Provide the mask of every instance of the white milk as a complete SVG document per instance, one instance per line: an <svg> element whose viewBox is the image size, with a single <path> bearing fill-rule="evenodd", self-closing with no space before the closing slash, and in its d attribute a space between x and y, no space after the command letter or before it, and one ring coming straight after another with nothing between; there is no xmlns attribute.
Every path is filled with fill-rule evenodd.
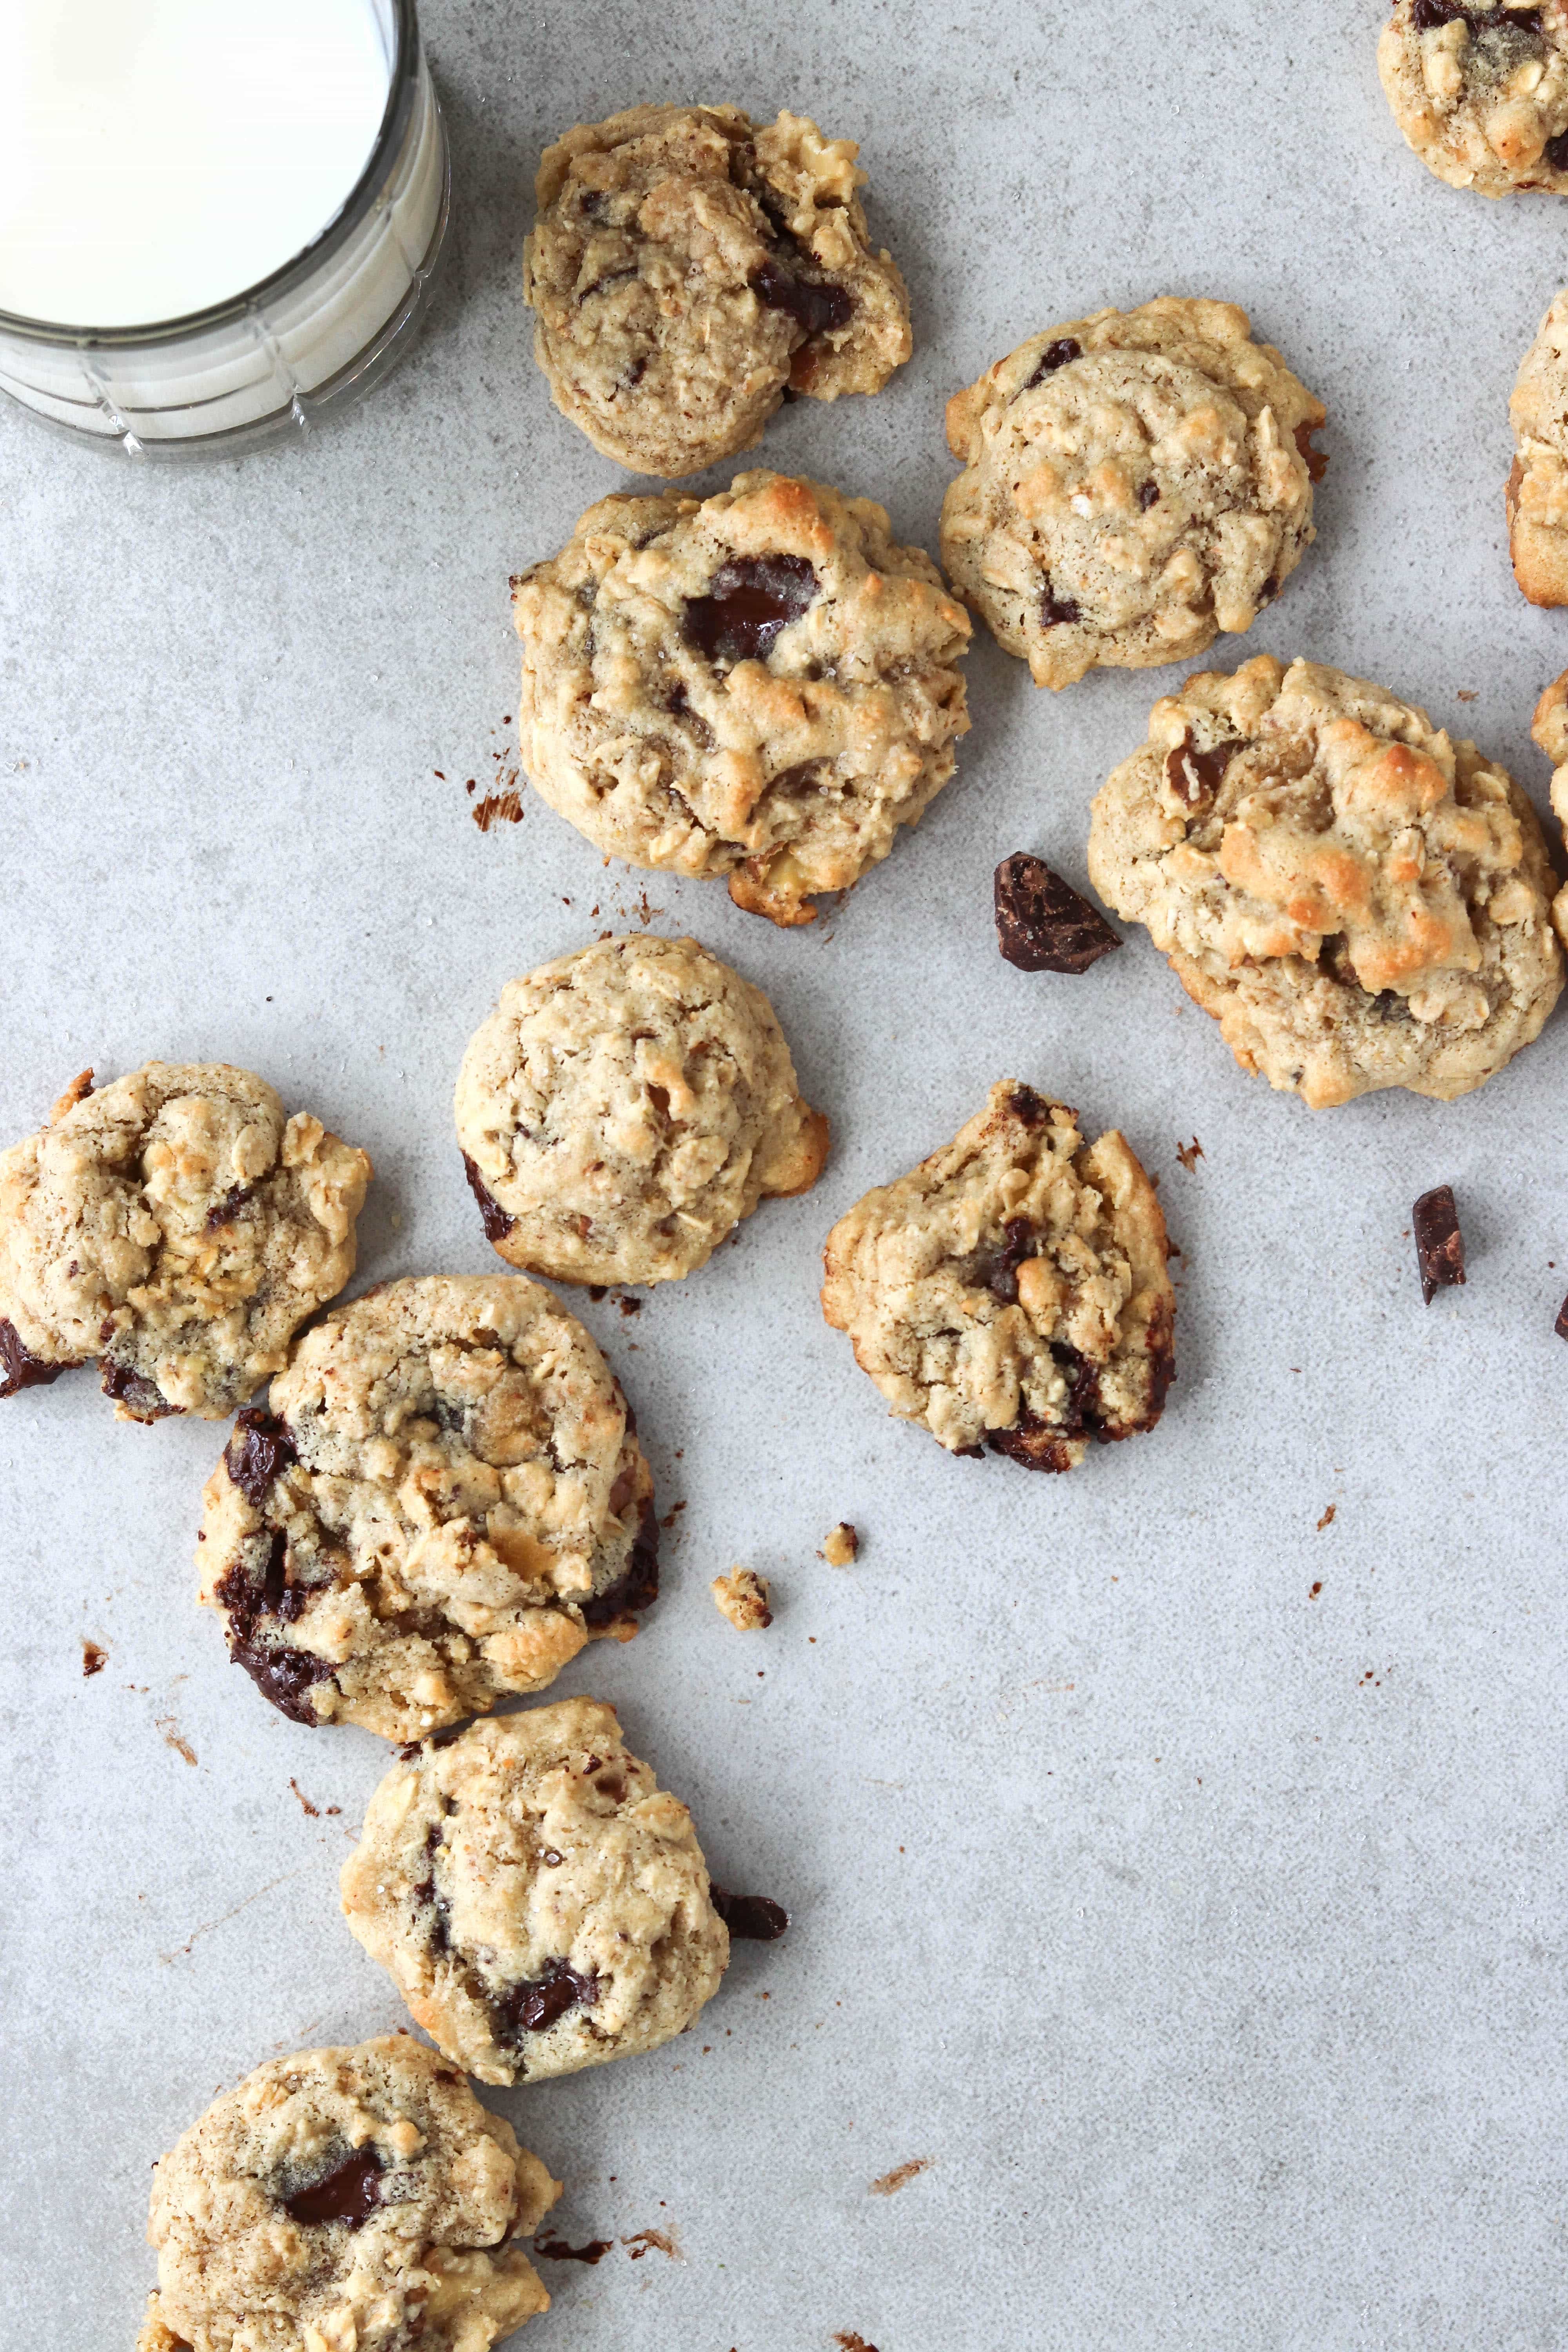
<svg viewBox="0 0 1568 2352"><path fill-rule="evenodd" d="M367 164L387 101L390 65L368 0L0 0L0 310L60 323L121 328L175 319L244 291L296 257L340 209Z"/></svg>

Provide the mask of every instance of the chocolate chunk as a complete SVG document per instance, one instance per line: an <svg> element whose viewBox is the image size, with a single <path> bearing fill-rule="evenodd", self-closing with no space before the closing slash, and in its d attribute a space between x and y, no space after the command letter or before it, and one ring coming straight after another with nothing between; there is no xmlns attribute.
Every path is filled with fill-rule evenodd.
<svg viewBox="0 0 1568 2352"><path fill-rule="evenodd" d="M1547 141L1543 152L1543 157L1549 167L1554 172L1568 173L1568 131L1564 131Z"/></svg>
<svg viewBox="0 0 1568 2352"><path fill-rule="evenodd" d="M1326 474L1330 461L1328 455L1317 449L1312 444L1312 436L1319 427L1303 423L1295 429L1294 437L1297 448L1304 462L1311 483L1315 485L1321 482Z"/></svg>
<svg viewBox="0 0 1568 2352"><path fill-rule="evenodd" d="M597 2263L606 2252L612 2251L614 2242L610 2240L592 2240L578 2247L574 2247L559 2239L535 2239L529 2249L531 2254L547 2260L581 2262L591 2266Z"/></svg>
<svg viewBox="0 0 1568 2352"><path fill-rule="evenodd" d="M1021 971L1081 973L1123 942L1095 908L1039 858L1023 852L1005 859L995 870L994 889L995 920L999 949L1004 958Z"/></svg>
<svg viewBox="0 0 1568 2352"><path fill-rule="evenodd" d="M318 2227L343 2221L352 2231L363 2225L379 2205L382 2159L373 2147L356 2149L322 2179L282 2200L286 2212L303 2227Z"/></svg>
<svg viewBox="0 0 1568 2352"><path fill-rule="evenodd" d="M205 1222L205 1230L210 1233L216 1232L233 1221L244 1204L252 1195L256 1188L252 1184L235 1186L224 1198L208 1211Z"/></svg>
<svg viewBox="0 0 1568 2352"><path fill-rule="evenodd" d="M1049 344L1044 352L1034 372L1025 385L1024 390L1032 389L1049 374L1081 356L1081 345L1073 338L1061 338Z"/></svg>
<svg viewBox="0 0 1568 2352"><path fill-rule="evenodd" d="M1017 1084L1011 1088L1007 1100L1007 1108L1026 1126L1033 1129L1047 1122L1050 1114L1051 1105L1034 1089L1025 1085Z"/></svg>
<svg viewBox="0 0 1568 2352"><path fill-rule="evenodd" d="M63 1371L74 1368L70 1362L47 1362L34 1356L22 1341L13 1324L6 1318L0 1318L0 1398L9 1397L27 1388L51 1384Z"/></svg>
<svg viewBox="0 0 1568 2352"><path fill-rule="evenodd" d="M1010 1429L989 1433L986 1442L991 1449L1033 1470L1061 1474L1073 1468L1073 1459L1063 1432L1042 1422L1031 1413L1026 1413Z"/></svg>
<svg viewBox="0 0 1568 2352"><path fill-rule="evenodd" d="M658 1555L658 1524L651 1496L646 1505L627 1569L618 1580L582 1605L584 1622L596 1630L605 1628L625 1613L644 1612L658 1599L659 1588Z"/></svg>
<svg viewBox="0 0 1568 2352"><path fill-rule="evenodd" d="M775 1900L759 1895L735 1895L715 1885L710 1889L712 1906L734 1939L773 1941L784 1936L789 1925L788 1913Z"/></svg>
<svg viewBox="0 0 1568 2352"><path fill-rule="evenodd" d="M775 555L729 558L714 573L711 593L687 601L682 626L683 636L710 662L731 664L746 659L765 657L782 629L802 616L818 593L819 583L814 567L803 556Z"/></svg>
<svg viewBox="0 0 1568 2352"><path fill-rule="evenodd" d="M1078 623L1081 617L1080 608L1072 599L1057 596L1047 578L1042 590L1040 601L1041 626L1048 628Z"/></svg>
<svg viewBox="0 0 1568 2352"><path fill-rule="evenodd" d="M1189 809L1208 804L1217 793L1233 755L1243 747L1243 738L1225 739L1203 752L1194 750L1190 732L1182 744L1170 751L1164 764L1165 777L1174 793Z"/></svg>
<svg viewBox="0 0 1568 2352"><path fill-rule="evenodd" d="M1441 1185L1421 1195L1414 1205L1413 1223L1424 1302L1429 1306L1438 1287L1463 1286L1466 1281L1464 1244L1451 1186Z"/></svg>
<svg viewBox="0 0 1568 2352"><path fill-rule="evenodd" d="M493 1244L504 1238L512 1230L515 1220L500 1207L488 1189L474 1160L466 1152L462 1155L468 1185L479 1207L485 1236Z"/></svg>
<svg viewBox="0 0 1568 2352"><path fill-rule="evenodd" d="M1568 1340L1568 1297L1565 1297L1563 1307L1560 1310L1553 1328L1556 1336Z"/></svg>
<svg viewBox="0 0 1568 2352"><path fill-rule="evenodd" d="M1161 496L1160 486L1152 478L1141 484L1138 495L1140 507L1145 512L1159 501Z"/></svg>
<svg viewBox="0 0 1568 2352"><path fill-rule="evenodd" d="M258 1512L263 1510L269 1487L285 1467L299 1457L286 1423L259 1408L244 1408L237 1413L236 1426L223 1455L226 1474Z"/></svg>
<svg viewBox="0 0 1568 2352"><path fill-rule="evenodd" d="M1003 1304L1015 1304L1018 1298L1017 1266L1031 1255L1036 1232L1027 1218L1018 1217L1008 1221L1004 1227L1004 1248L992 1263L984 1277L986 1286L996 1299Z"/></svg>
<svg viewBox="0 0 1568 2352"><path fill-rule="evenodd" d="M552 1959L540 1979L517 1985L493 2003L500 2039L514 2039L522 2032L545 2031L575 2006L590 2007L598 2003L600 1980L596 1973L580 1974L564 1959Z"/></svg>
<svg viewBox="0 0 1568 2352"><path fill-rule="evenodd" d="M144 1424L178 1414L184 1410L167 1401L154 1382L127 1367L107 1360L101 1365L100 1386L103 1394L124 1405L130 1416Z"/></svg>
<svg viewBox="0 0 1568 2352"><path fill-rule="evenodd" d="M792 317L809 338L847 325L855 309L854 299L843 287L795 276L772 258L764 259L747 281L763 306Z"/></svg>
<svg viewBox="0 0 1568 2352"><path fill-rule="evenodd" d="M230 1659L244 1669L272 1705L290 1720L313 1728L319 1721L308 1694L316 1682L331 1678L333 1670L328 1661L287 1646L269 1647L243 1638L230 1641Z"/></svg>

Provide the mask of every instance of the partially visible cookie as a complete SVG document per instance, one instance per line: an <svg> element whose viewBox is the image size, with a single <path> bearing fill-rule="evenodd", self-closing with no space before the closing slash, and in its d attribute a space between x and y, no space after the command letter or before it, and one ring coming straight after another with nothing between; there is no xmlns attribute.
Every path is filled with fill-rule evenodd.
<svg viewBox="0 0 1568 2352"><path fill-rule="evenodd" d="M1568 289L1555 296L1520 368L1509 407L1517 450L1507 483L1506 501L1512 566L1520 590L1533 604L1551 607L1568 604Z"/></svg>
<svg viewBox="0 0 1568 2352"><path fill-rule="evenodd" d="M405 1741L491 1707L504 1694L539 1691L595 1635L628 1639L658 1590L651 1475L620 1387L591 1338L542 1286L518 1276L414 1278L385 1285L331 1315L307 1335L269 1391L269 1411L245 1412L206 1487L198 1561L202 1601L223 1612L232 1655L279 1710L302 1725L347 1720Z"/></svg>
<svg viewBox="0 0 1568 2352"><path fill-rule="evenodd" d="M645 935L602 940L510 982L467 1048L455 1092L458 1137L490 1240L508 1263L563 1281L644 1285L693 1272L763 1198L797 1194L813 1185L827 1153L828 1122L801 1099L789 1050L766 996L696 941Z"/></svg>
<svg viewBox="0 0 1568 2352"><path fill-rule="evenodd" d="M1174 1373L1173 1307L1164 1223L1151 1182L1122 1135L1113 1129L1086 1143L1072 1110L1013 1080L993 1086L986 1107L946 1146L905 1177L870 1192L834 1226L826 1244L822 1306L828 1323L850 1335L856 1357L900 1417L922 1423L950 1453L976 1454L986 1445L1035 1470L1065 1471L1081 1463L1090 1437L1109 1443L1155 1426Z"/></svg>
<svg viewBox="0 0 1568 2352"><path fill-rule="evenodd" d="M542 2162L520 2146L510 2124L481 2106L457 2069L407 2035L387 2035L353 2047L313 2050L270 2061L220 2097L155 2166L147 2236L158 2253L158 2287L151 2297L137 2352L484 2352L551 2302L522 2245L562 2193Z"/></svg>
<svg viewBox="0 0 1568 2352"><path fill-rule="evenodd" d="M645 105L573 130L545 151L537 178L538 221L524 247L524 294L536 313L535 354L558 407L605 454L636 471L676 478L754 446L787 390L825 400L879 390L912 351L907 289L888 252L873 250L858 191L866 182L854 141L826 141L810 119L784 112L763 130L734 106Z"/></svg>
<svg viewBox="0 0 1568 2352"><path fill-rule="evenodd" d="M1318 1108L1389 1086L1449 1100L1479 1086L1541 1031L1563 985L1563 964L1549 917L1554 881L1534 810L1507 772L1383 688L1321 666L1258 657L1232 675L1199 673L1152 709L1148 742L1114 772L1093 803L1088 867L1097 891L1121 916L1145 924L1194 1000L1215 1017L1238 1063Z"/></svg>
<svg viewBox="0 0 1568 2352"><path fill-rule="evenodd" d="M1554 772L1550 784L1552 806L1568 841L1568 671L1564 672L1545 689L1535 709L1531 730L1534 741L1552 761ZM1568 883L1559 889L1552 904L1552 920L1564 947L1568 947Z"/></svg>
<svg viewBox="0 0 1568 2352"><path fill-rule="evenodd" d="M395 1981L413 2015L449 2057L487 2084L533 2081L652 2049L683 2031L717 1990L728 1959L729 1936L710 1903L708 1872L687 1810L626 1748L613 1707L580 1697L470 1726L452 1741L409 1749L372 1796L358 1845L341 1873L342 1903L353 1935Z"/></svg>
<svg viewBox="0 0 1568 2352"><path fill-rule="evenodd" d="M1568 191L1568 8L1563 0L1521 0L1521 5L1486 5L1483 0L1398 0L1378 42L1378 67L1389 105L1409 146L1439 179L1496 198L1522 189Z"/></svg>
<svg viewBox="0 0 1568 2352"><path fill-rule="evenodd" d="M153 1063L94 1092L90 1069L72 1082L44 1129L0 1154L0 1397L53 1381L65 1369L100 1359L102 1388L122 1418L149 1423L174 1412L224 1419L284 1363L294 1330L349 1280L355 1265L354 1228L372 1172L370 1160L303 1111L286 1118L278 1094L255 1074L228 1066Z"/></svg>
<svg viewBox="0 0 1568 2352"><path fill-rule="evenodd" d="M882 508L810 481L759 470L704 501L674 493L606 498L582 515L568 546L514 582L515 620L523 646L520 730L522 764L542 797L604 851L642 867L726 877L735 903L786 926L814 919L813 894L845 890L890 850L899 827L914 824L954 771L953 741L969 729L959 661L971 626L923 551L893 543Z"/></svg>
<svg viewBox="0 0 1568 2352"><path fill-rule="evenodd" d="M1097 666L1136 667L1169 663L1202 652L1221 631L1244 633L1279 590L1313 539L1312 487L1328 462L1310 444L1327 412L1272 347L1253 342L1246 312L1223 301L1162 297L1124 314L1110 309L1035 334L947 404L947 440L964 470L943 499L941 553L950 579L1008 651L1027 659L1036 683L1059 689Z"/></svg>

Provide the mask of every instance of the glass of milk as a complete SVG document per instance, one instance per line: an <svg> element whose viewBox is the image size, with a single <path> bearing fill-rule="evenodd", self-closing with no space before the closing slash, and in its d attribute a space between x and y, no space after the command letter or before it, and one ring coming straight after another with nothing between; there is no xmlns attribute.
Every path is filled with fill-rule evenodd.
<svg viewBox="0 0 1568 2352"><path fill-rule="evenodd" d="M0 0L0 387L43 418L134 457L168 457L235 453L361 394L393 367L413 340L443 247L450 201L447 142L410 0Z"/></svg>

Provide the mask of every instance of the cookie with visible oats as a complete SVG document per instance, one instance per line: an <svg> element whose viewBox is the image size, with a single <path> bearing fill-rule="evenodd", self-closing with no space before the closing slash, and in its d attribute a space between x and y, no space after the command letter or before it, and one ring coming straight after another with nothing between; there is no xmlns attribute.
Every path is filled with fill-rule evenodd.
<svg viewBox="0 0 1568 2352"><path fill-rule="evenodd" d="M734 106L645 105L573 130L545 151L537 178L538 221L524 247L524 297L535 311L535 353L557 406L605 455L636 471L678 478L754 446L787 391L822 400L879 390L912 350L907 289L888 252L872 248L858 191L866 182L853 141L826 141L810 119L786 112L762 129Z"/></svg>
<svg viewBox="0 0 1568 2352"><path fill-rule="evenodd" d="M1273 347L1253 342L1247 313L1226 302L1162 297L1125 314L1110 309L1035 334L947 404L947 440L964 470L943 499L941 549L948 576L1007 651L1027 659L1036 684L1062 688L1098 666L1140 668L1202 653L1220 632L1245 632L1280 589L1313 538L1312 491L1328 461L1310 443L1327 413Z"/></svg>
<svg viewBox="0 0 1568 2352"><path fill-rule="evenodd" d="M1405 141L1436 176L1495 198L1528 189L1568 193L1568 6L1563 0L1539 0L1539 5L1485 5L1483 0L1397 0L1378 46L1378 68L1388 102Z"/></svg>
<svg viewBox="0 0 1568 2352"><path fill-rule="evenodd" d="M455 2066L407 2035L388 2035L352 2047L309 2051L270 2061L220 2097L155 2165L147 2234L158 2255L158 2280L137 2345L139 2352L485 2352L551 2302L522 2245L562 2193L543 2164L519 2144L510 2123L482 2107Z"/></svg>
<svg viewBox="0 0 1568 2352"><path fill-rule="evenodd" d="M395 1740L416 1739L512 1695L542 1689L592 1637L630 1638L658 1589L651 1474L621 1389L592 1339L544 1287L519 1276L424 1277L390 1283L333 1313L307 1335L269 1391L269 1411L245 1412L206 1487L199 1559L202 1601L223 1612L231 1654L277 1708L300 1724L353 1721Z"/></svg>
<svg viewBox="0 0 1568 2352"><path fill-rule="evenodd" d="M1148 741L1114 772L1093 803L1088 866L1096 889L1118 913L1145 925L1194 1001L1215 1017L1238 1063L1318 1108L1391 1086L1449 1100L1483 1084L1539 1033L1563 986L1563 965L1550 918L1554 880L1534 811L1518 785L1471 742L1435 730L1426 713L1378 687L1324 667L1260 656L1230 676L1202 672L1152 709Z"/></svg>
<svg viewBox="0 0 1568 2352"><path fill-rule="evenodd" d="M458 1137L489 1240L510 1264L562 1281L643 1285L680 1277L698 1268L763 1198L799 1194L814 1183L827 1152L828 1122L801 1099L789 1050L766 996L694 940L634 936L600 941L512 982L468 1046L455 1091Z"/></svg>
<svg viewBox="0 0 1568 2352"><path fill-rule="evenodd" d="M355 1224L372 1173L370 1160L303 1111L287 1118L276 1091L255 1074L230 1066L153 1063L96 1091L85 1070L56 1105L49 1124L0 1155L0 1397L52 1381L66 1369L100 1359L102 1388L121 1418L148 1423L174 1413L225 1419L283 1364L295 1329L345 1285L355 1268Z"/></svg>
<svg viewBox="0 0 1568 2352"><path fill-rule="evenodd" d="M1519 371L1509 408L1515 441L1515 456L1507 484L1506 502L1512 566L1520 591L1538 607L1568 605L1568 289L1554 296Z"/></svg>
<svg viewBox="0 0 1568 2352"><path fill-rule="evenodd" d="M410 1748L373 1795L358 1844L341 1873L342 1906L354 1937L394 1979L414 2016L448 2057L488 2084L531 2082L653 2049L685 2030L718 1988L729 1957L729 1935L710 1903L709 1876L689 1811L626 1747L612 1706L578 1697L469 1726L453 1740Z"/></svg>
<svg viewBox="0 0 1568 2352"><path fill-rule="evenodd" d="M1087 1143L1072 1110L1013 1080L993 1086L986 1107L945 1147L908 1175L869 1192L834 1226L826 1244L822 1306L827 1322L850 1335L857 1360L877 1383L897 1416L923 1424L950 1453L977 1454L987 1446L1033 1469L1063 1472L1081 1463L1090 1438L1108 1443L1155 1426L1174 1373L1173 1293L1164 1223L1152 1186L1124 1138L1113 1129Z"/></svg>
<svg viewBox="0 0 1568 2352"><path fill-rule="evenodd" d="M1545 689L1535 709L1531 730L1533 740L1554 764L1550 790L1552 808L1568 841L1568 671L1564 672ZM1568 948L1568 884L1564 884L1552 901L1553 923L1564 946Z"/></svg>
<svg viewBox="0 0 1568 2352"><path fill-rule="evenodd" d="M882 508L810 481L758 470L703 501L679 494L608 497L584 513L568 545L514 582L514 618L524 646L519 717L522 766L543 799L603 851L641 867L726 877L735 903L786 926L815 919L814 894L847 890L920 817L954 771L953 743L969 727L959 663L971 625L923 551L895 544Z"/></svg>

